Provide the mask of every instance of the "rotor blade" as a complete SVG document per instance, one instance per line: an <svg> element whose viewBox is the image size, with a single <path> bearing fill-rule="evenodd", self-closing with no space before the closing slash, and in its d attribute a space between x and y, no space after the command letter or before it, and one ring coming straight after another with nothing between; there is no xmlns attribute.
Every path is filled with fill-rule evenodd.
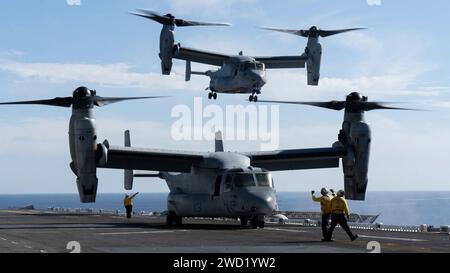
<svg viewBox="0 0 450 273"><path fill-rule="evenodd" d="M407 108L397 107L385 106L384 104L386 103L382 102L352 102L347 105L347 107L352 109L356 108L356 110L368 111L373 110L383 109L390 110L405 110L420 111L420 109Z"/></svg>
<svg viewBox="0 0 450 273"><path fill-rule="evenodd" d="M142 9L138 9L137 11L141 13L131 12L130 13L130 14L153 20L159 23L164 25L171 24L173 19L169 17L162 15L154 11Z"/></svg>
<svg viewBox="0 0 450 273"><path fill-rule="evenodd" d="M160 23L164 25L170 25L174 23L175 25L179 27L190 26L231 26L231 24L227 23L213 23L205 22L191 21L180 19L176 19L171 15L170 14L166 15L162 15L154 11L142 9L138 9L138 13L134 12L130 12L130 14L142 17L153 20Z"/></svg>
<svg viewBox="0 0 450 273"><path fill-rule="evenodd" d="M318 30L320 36L322 37L326 37L337 34L352 31L365 29L367 28L349 28L349 29L331 30Z"/></svg>
<svg viewBox="0 0 450 273"><path fill-rule="evenodd" d="M214 23L194 21L190 21L181 19L175 19L175 22L176 26L180 27L191 26L231 26L231 24L229 23Z"/></svg>
<svg viewBox="0 0 450 273"><path fill-rule="evenodd" d="M100 107L103 106L114 103L129 100L149 99L158 98L163 98L168 96L159 96L139 97L105 97L95 96L91 99L93 99L95 105Z"/></svg>
<svg viewBox="0 0 450 273"><path fill-rule="evenodd" d="M259 27L262 29L274 31L286 33L292 34L305 37L308 37L308 33L310 33L306 30L301 30L283 29L279 28L265 27Z"/></svg>
<svg viewBox="0 0 450 273"><path fill-rule="evenodd" d="M325 108L335 110L339 110L337 111L344 109L345 105L345 101L340 101L320 102L309 102L289 101L281 101L263 100L258 100L258 102L278 103L291 104L296 104L307 105Z"/></svg>
<svg viewBox="0 0 450 273"><path fill-rule="evenodd" d="M71 106L73 102L73 98L71 97L57 97L53 99L42 100L22 101L12 102L8 102L0 103L0 105L41 105L54 106L65 107L69 107Z"/></svg>

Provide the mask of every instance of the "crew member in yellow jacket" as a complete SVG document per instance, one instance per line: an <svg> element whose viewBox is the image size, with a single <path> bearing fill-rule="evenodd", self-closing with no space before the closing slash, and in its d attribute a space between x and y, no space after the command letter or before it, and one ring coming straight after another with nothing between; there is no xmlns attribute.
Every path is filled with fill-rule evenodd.
<svg viewBox="0 0 450 273"><path fill-rule="evenodd" d="M136 192L136 193L131 196L130 196L127 194L125 194L125 197L123 201L125 209L126 209L126 214L127 218L131 218L133 205L133 201L134 197L140 192Z"/></svg>
<svg viewBox="0 0 450 273"><path fill-rule="evenodd" d="M331 217L331 224L327 234L326 241L332 241L332 235L335 228L338 223L346 232L352 241L358 238L358 235L354 235L351 231L348 225L347 221L349 218L349 210L347 202L344 197L346 193L342 190L339 190L336 197L332 199L331 204L331 208L332 212Z"/></svg>
<svg viewBox="0 0 450 273"><path fill-rule="evenodd" d="M328 230L329 221L331 213L331 201L336 195L332 189L330 189L331 194L332 193L331 197L328 193L329 193L328 189L322 187L321 192L322 197L315 197L314 193L316 192L314 191L311 192L312 200L316 202L320 202L321 206L322 218L321 224L322 228L323 237L322 241L326 241Z"/></svg>

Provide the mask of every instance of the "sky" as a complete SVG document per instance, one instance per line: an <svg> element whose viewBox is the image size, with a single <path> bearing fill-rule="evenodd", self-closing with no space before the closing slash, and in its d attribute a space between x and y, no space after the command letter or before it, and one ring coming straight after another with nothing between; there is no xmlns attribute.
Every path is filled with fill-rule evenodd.
<svg viewBox="0 0 450 273"><path fill-rule="evenodd" d="M39 99L70 95L75 88L82 85L94 89L102 96L133 96L166 95L171 97L153 101L139 101L115 104L96 110L99 140L108 139L112 145L123 145L123 131L130 128L133 146L141 147L209 151L214 148L214 143L206 140L175 140L171 135L171 129L176 119L170 115L176 105L194 106L194 99L203 99L204 106L214 105L224 109L228 105L246 104L246 95L220 95L217 101L208 101L205 89L210 81L205 77L193 76L190 82L184 82L184 62L175 59L172 76L161 75L158 55L160 24L128 14L133 10L143 8L172 14L184 19L233 23L233 27L196 27L176 29L176 41L186 46L234 55L241 51L252 56L301 54L307 42L303 37L261 30L257 26L267 26L300 29L316 25L323 29L364 27L368 29L320 39L323 49L320 86L307 86L305 69L273 70L267 72L268 81L259 98L285 100L343 100L349 92L358 91L373 101L395 102L397 106L425 109L430 111L374 111L366 113L366 120L373 128L368 191L393 190L397 191L450 190L450 91L450 64L448 52L450 37L449 1L429 1L356 0L342 1L292 0L280 2L256 0L202 0L194 1L172 0L161 1L79 0L48 0L36 1L2 1L0 11L0 101ZM32 106L0 107L0 193L76 193L75 178L69 167L68 126L70 111L64 108ZM279 149L326 147L336 141L344 113L308 107L281 105L279 109ZM277 191L307 191L323 187L343 188L343 175L341 168L278 172L273 174ZM98 169L99 193L123 192L123 171ZM134 189L143 192L168 192L164 181L152 178L136 180ZM252 140L225 140L225 149L231 151L252 151L261 149L261 142ZM208 66L193 64L194 70L213 69Z"/></svg>

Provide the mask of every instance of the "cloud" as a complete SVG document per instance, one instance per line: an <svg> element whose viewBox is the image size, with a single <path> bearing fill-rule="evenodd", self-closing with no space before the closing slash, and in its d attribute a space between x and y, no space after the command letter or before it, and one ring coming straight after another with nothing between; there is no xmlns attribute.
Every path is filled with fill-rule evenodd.
<svg viewBox="0 0 450 273"><path fill-rule="evenodd" d="M387 98L402 97L411 95L432 98L440 95L441 89L436 89L432 90L411 85L411 81L416 79L416 74L401 74L365 76L361 76L344 78L338 78L322 76L318 86L308 86L305 84L307 80L304 70L293 70L289 71L268 71L268 83L263 87L262 94L265 98L282 99L286 100L293 99L301 100L308 99L321 99L325 98L334 99L340 99L347 94L351 92L356 91L366 95Z"/></svg>
<svg viewBox="0 0 450 273"><path fill-rule="evenodd" d="M80 6L81 4L81 0L66 0L66 3L70 6Z"/></svg>
<svg viewBox="0 0 450 273"><path fill-rule="evenodd" d="M380 6L382 3L382 1L380 0L366 0L367 4L370 6Z"/></svg>
<svg viewBox="0 0 450 273"><path fill-rule="evenodd" d="M370 97L375 96L385 98L401 97L410 95L432 98L439 96L446 89L429 86L420 86L412 84L420 75L423 67L410 68L408 72L404 72L399 69L395 70L392 63L390 70L384 74L368 76L338 77L330 77L326 75L322 75L319 86L306 86L306 73L305 69L285 70L267 70L268 82L263 88L261 97L267 98L288 100L323 99L342 99L347 93L358 91ZM98 64L54 63L30 63L14 61L0 62L0 69L14 74L22 78L32 79L48 83L94 85L122 88L138 88L155 93L161 94L161 90L176 90L189 91L200 95L210 80L206 77L193 77L190 82L184 82L184 66L174 66L172 75L166 76L154 72L142 73L132 71L132 67L126 63Z"/></svg>
<svg viewBox="0 0 450 273"><path fill-rule="evenodd" d="M57 153L60 149L64 142L64 137L66 134L68 124L67 121L59 118L54 119L32 118L26 118L18 121L4 120L0 120L0 127L2 131L7 131L8 133L2 135L0 143L0 156L16 152L26 152L47 154Z"/></svg>
<svg viewBox="0 0 450 273"><path fill-rule="evenodd" d="M62 63L29 63L13 61L7 61L5 62L0 62L0 70L13 73L23 78L34 78L52 83L58 83L79 82L107 86L131 88L140 88L154 90L169 89L198 91L204 89L204 83L194 80L188 83L184 82L184 68L178 67L174 67L173 72L171 76L163 76L159 73L140 73L131 71L132 67L124 63L102 64Z"/></svg>
<svg viewBox="0 0 450 273"><path fill-rule="evenodd" d="M0 61L3 58L13 58L25 56L26 54L25 52L18 50L8 50L0 52Z"/></svg>

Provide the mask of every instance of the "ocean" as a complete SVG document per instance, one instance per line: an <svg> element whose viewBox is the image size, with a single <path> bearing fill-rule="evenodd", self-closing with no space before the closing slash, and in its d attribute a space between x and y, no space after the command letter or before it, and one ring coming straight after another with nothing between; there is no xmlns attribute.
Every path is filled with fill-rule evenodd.
<svg viewBox="0 0 450 273"><path fill-rule="evenodd" d="M355 213L364 214L381 214L376 221L386 224L416 225L425 224L437 226L450 224L450 192L435 192L427 191L425 192L368 192L365 201L353 201L349 200L350 211ZM87 208L111 210L123 210L122 204L123 194L115 193L109 194L98 194L96 203L86 204L79 203L78 194L0 194L0 209L7 209L13 207L18 208L31 205L38 209L46 209L50 207L75 208ZM320 211L319 204L311 201L310 192L277 192L278 202L280 210L298 211ZM135 204L135 211L157 211L161 212L166 210L166 203L167 193L141 193L136 197Z"/></svg>

